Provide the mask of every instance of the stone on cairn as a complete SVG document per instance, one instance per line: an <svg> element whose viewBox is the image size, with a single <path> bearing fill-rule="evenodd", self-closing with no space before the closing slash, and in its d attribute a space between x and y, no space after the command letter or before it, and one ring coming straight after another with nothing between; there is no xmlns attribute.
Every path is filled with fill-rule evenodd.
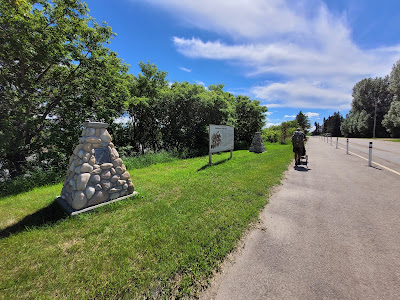
<svg viewBox="0 0 400 300"><path fill-rule="evenodd" d="M86 122L84 127L80 141L69 160L69 167L62 191L60 196L75 210L79 210L104 202L128 195L134 193L134 186L123 162L114 146L110 135L107 130L108 124L97 122Z"/></svg>
<svg viewBox="0 0 400 300"><path fill-rule="evenodd" d="M249 152L260 153L262 153L266 151L265 146L263 142L262 137L260 132L256 132L254 136L250 147Z"/></svg>

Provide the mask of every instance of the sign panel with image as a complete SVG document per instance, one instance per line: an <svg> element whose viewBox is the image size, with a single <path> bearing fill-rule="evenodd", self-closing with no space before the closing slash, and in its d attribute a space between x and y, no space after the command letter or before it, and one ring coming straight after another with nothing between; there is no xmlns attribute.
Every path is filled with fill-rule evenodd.
<svg viewBox="0 0 400 300"><path fill-rule="evenodd" d="M234 128L230 126L220 125L210 125L209 128L209 145L210 153L215 153L225 151L233 150L234 148Z"/></svg>

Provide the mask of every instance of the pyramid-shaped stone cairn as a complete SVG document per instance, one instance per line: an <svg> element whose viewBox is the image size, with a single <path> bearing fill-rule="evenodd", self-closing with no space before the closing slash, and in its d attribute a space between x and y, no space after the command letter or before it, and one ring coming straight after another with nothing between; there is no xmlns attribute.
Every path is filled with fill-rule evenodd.
<svg viewBox="0 0 400 300"><path fill-rule="evenodd" d="M114 146L110 135L107 130L108 124L97 122L85 122L80 142L75 148L69 162L69 167L60 197L65 200L74 211L79 210L134 193L134 186L123 162Z"/></svg>
<svg viewBox="0 0 400 300"><path fill-rule="evenodd" d="M256 132L254 136L250 147L249 152L260 153L262 153L266 151L265 146L263 142L262 137L260 132Z"/></svg>

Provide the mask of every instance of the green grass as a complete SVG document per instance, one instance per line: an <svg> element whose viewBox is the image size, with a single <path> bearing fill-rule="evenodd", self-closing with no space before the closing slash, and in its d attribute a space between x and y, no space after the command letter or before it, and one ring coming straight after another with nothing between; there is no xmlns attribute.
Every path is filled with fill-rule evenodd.
<svg viewBox="0 0 400 300"><path fill-rule="evenodd" d="M387 141L396 142L400 142L400 139L391 139Z"/></svg>
<svg viewBox="0 0 400 300"><path fill-rule="evenodd" d="M233 249L250 223L256 221L259 213L267 202L271 186L278 184L292 157L291 145L267 145L267 153L256 154L245 151L235 151L232 160L228 160L229 153L213 156L214 166L207 167L208 157L204 157L159 164L136 170L129 170L139 195L76 217L66 217L53 202L54 197L60 193L61 185L38 188L32 191L12 197L0 198L0 251L0 295L6 299L63 299L94 298L98 299L177 298L195 296L200 288L206 285L212 273Z"/></svg>

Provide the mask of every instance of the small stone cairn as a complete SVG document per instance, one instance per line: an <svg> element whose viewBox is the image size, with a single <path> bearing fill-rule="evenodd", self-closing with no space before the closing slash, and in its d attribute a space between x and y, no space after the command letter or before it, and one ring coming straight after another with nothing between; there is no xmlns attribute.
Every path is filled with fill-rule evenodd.
<svg viewBox="0 0 400 300"><path fill-rule="evenodd" d="M75 148L69 162L69 167L62 191L60 196L75 210L79 210L104 202L128 195L134 193L134 186L119 154L111 141L112 139L107 130L108 124L97 122L85 122L80 142Z"/></svg>
<svg viewBox="0 0 400 300"><path fill-rule="evenodd" d="M250 147L249 152L260 153L262 153L266 151L265 145L264 145L261 134L260 132L256 132L254 136Z"/></svg>

